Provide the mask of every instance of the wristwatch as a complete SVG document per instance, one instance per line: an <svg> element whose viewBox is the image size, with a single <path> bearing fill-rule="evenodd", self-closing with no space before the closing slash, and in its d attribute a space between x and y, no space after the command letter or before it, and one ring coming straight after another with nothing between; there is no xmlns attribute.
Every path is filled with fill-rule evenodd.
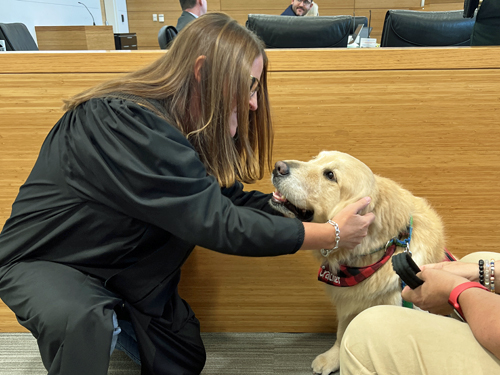
<svg viewBox="0 0 500 375"><path fill-rule="evenodd" d="M454 310L457 314L462 320L462 321L466 322L466 321L459 303L458 304L458 299L461 293L466 290L470 288L478 288L483 289L489 291L486 287L477 282L467 282L461 284L454 288L450 294L448 301L450 305L454 308Z"/></svg>

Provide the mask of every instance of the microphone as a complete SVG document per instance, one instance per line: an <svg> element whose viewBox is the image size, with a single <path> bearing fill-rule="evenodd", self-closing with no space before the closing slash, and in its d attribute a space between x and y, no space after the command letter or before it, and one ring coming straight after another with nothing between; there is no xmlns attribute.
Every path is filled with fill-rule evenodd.
<svg viewBox="0 0 500 375"><path fill-rule="evenodd" d="M369 15L368 30L368 38L370 38L371 30L372 30L370 26L371 26L371 10L369 10Z"/></svg>
<svg viewBox="0 0 500 375"><path fill-rule="evenodd" d="M95 26L96 25L95 22L94 18L92 14L86 5L81 2L78 2L78 3L83 5L87 10L91 16L93 21L93 25Z"/></svg>

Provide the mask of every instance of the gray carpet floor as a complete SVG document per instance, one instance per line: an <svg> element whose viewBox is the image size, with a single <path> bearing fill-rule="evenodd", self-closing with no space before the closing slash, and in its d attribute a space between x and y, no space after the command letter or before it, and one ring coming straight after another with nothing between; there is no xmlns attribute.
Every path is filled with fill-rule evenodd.
<svg viewBox="0 0 500 375"><path fill-rule="evenodd" d="M202 333L207 352L207 363L201 375L278 375L282 374L291 375L312 375L311 363L317 355L327 350L334 344L335 334L283 333ZM43 375L47 374L41 362L35 340L30 333L1 333L0 338L0 375ZM112 355L108 375L140 375L140 368L122 352L115 350Z"/></svg>

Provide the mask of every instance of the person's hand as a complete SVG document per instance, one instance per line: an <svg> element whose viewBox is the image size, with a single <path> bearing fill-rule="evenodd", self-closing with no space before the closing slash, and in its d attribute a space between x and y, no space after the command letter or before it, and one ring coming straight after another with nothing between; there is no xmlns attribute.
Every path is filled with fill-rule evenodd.
<svg viewBox="0 0 500 375"><path fill-rule="evenodd" d="M361 215L358 213L368 206L371 201L371 197L365 197L354 203L347 206L338 213L332 220L338 224L340 231L340 236L339 247L349 249L353 248L360 244L364 237L367 235L370 224L375 220L375 216L372 212Z"/></svg>
<svg viewBox="0 0 500 375"><path fill-rule="evenodd" d="M479 281L479 269L477 263L469 263L457 261L446 261L444 262L436 263L424 265L421 268L422 272L425 269L433 269L446 271L458 276L464 277L470 281Z"/></svg>
<svg viewBox="0 0 500 375"><path fill-rule="evenodd" d="M454 310L448 302L449 295L456 286L469 281L468 279L439 269L435 269L431 267L427 267L416 275L424 281L422 285L413 290L407 286L402 290L402 298L407 301L411 302L423 310L442 315L448 315Z"/></svg>

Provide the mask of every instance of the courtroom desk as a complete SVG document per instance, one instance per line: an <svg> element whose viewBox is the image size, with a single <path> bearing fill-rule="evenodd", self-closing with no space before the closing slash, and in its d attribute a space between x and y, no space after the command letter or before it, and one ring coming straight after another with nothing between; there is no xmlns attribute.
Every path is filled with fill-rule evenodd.
<svg viewBox="0 0 500 375"><path fill-rule="evenodd" d="M39 50L44 51L71 50L115 50L115 46L113 30L113 26L35 26L35 30L37 38L37 42Z"/></svg>
<svg viewBox="0 0 500 375"><path fill-rule="evenodd" d="M114 35L115 47L116 50L137 50L137 38L136 33L115 33Z"/></svg>
<svg viewBox="0 0 500 375"><path fill-rule="evenodd" d="M497 223L500 212L500 127L499 123L500 47L482 48L282 50L269 50L269 91L275 130L273 162L284 159L308 160L322 150L337 150L349 153L363 161L376 173L393 179L417 195L427 198L442 217L445 225L447 248L459 256L478 250L488 250L500 241ZM228 256L197 247L184 266L180 292L196 312L204 332L334 332L336 328L335 311L324 294L324 286L316 280L319 265L310 252L274 258L251 258ZM103 81L142 67L163 55L166 51L112 51L80 53L3 52L0 66L0 224L6 220L19 187L29 174L45 136L61 115L61 100ZM22 330L5 307L0 307L0 331L17 331ZM250 188L269 192L273 190L268 176Z"/></svg>

